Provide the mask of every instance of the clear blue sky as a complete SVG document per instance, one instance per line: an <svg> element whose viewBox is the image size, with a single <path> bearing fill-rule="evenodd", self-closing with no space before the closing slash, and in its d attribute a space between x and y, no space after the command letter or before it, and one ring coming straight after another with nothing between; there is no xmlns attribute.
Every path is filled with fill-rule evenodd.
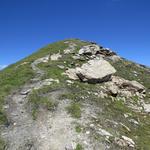
<svg viewBox="0 0 150 150"><path fill-rule="evenodd" d="M68 38L79 38L85 40L91 40L103 45L103 46L111 48L116 51L122 56L131 60L150 66L150 0L0 0L0 66L7 65L15 62L30 54L49 43L60 40Z"/></svg>

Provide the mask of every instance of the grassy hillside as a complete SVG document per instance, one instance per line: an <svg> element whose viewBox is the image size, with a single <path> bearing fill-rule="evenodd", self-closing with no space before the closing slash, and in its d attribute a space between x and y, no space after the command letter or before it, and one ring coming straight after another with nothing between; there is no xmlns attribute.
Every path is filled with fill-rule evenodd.
<svg viewBox="0 0 150 150"><path fill-rule="evenodd" d="M78 44L75 51L76 53L81 47L89 44L89 42L84 42L77 39L70 39L50 44L28 57L8 67L0 72L0 125L8 125L9 123L3 107L6 97L10 94L17 90L25 84L29 83L31 79L35 77L35 73L31 67L31 63L37 59L45 56L49 54L59 53L63 56L61 58L55 61L50 61L47 63L42 63L38 65L39 68L45 71L44 77L43 75L41 79L42 80L50 78L57 79L61 82L58 84L53 84L49 86L46 86L39 90L34 91L29 97L29 103L31 103L33 107L32 114L35 120L36 119L41 105L45 107L50 111L52 111L54 107L57 107L57 104L49 101L46 97L48 93L57 89L64 89L67 91L59 96L60 100L68 99L71 103L65 110L74 118L78 119L82 118L83 110L84 106L88 104L101 110L103 112L98 111L97 116L97 120L93 118L93 122L96 126L100 124L103 128L108 130L110 132L115 136L125 135L131 138L135 141L137 146L136 149L143 150L150 150L150 133L149 129L150 123L150 118L149 114L146 114L133 111L133 110L125 105L122 101L118 101L116 97L113 101L111 96L103 98L98 97L95 93L98 93L103 87L103 83L99 84L93 84L83 83L78 81L74 81L73 84L69 84L65 81L69 80L69 78L63 74L67 68L73 68L77 65L80 65L88 61L84 59L76 60L72 59L73 54L64 55L63 52L64 49L68 48L68 44L63 42L68 41ZM115 67L117 71L115 75L122 77L128 80L135 80L143 84L147 88L146 94L145 101L150 103L150 69L140 66L128 60L123 59L116 62L109 60L110 63ZM92 135L97 141L104 142L104 139L99 136L96 132L92 131ZM87 129L91 130L90 127L81 127L79 124L76 128L77 132L83 132L87 130ZM111 149L121 149L113 143L113 139L109 140ZM119 124L116 128L112 123L106 121L111 120L118 122L122 122L123 126ZM140 125L136 126L132 124L129 120L134 118L134 119L139 121ZM136 96L130 99L135 103L137 102ZM127 120L124 116L124 114L129 114L129 119ZM79 142L77 149L82 149L82 144L81 146ZM1 149L3 149L4 143L0 142ZM127 130L126 126L130 128L130 130ZM64 68L57 67L62 65Z"/></svg>

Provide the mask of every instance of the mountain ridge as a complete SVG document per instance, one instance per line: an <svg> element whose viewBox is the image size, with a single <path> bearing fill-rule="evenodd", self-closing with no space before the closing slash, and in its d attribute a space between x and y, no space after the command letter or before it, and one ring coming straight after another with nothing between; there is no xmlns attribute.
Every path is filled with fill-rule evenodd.
<svg viewBox="0 0 150 150"><path fill-rule="evenodd" d="M63 149L67 150L76 149L78 150L83 149L119 149L123 148L128 149L146 149L150 148L148 126L150 122L149 114L150 110L149 104L150 88L150 69L144 66L123 59L111 50L98 45L94 42L84 41L77 39L70 39L54 43L46 46L30 56L14 64L9 66L0 72L1 95L0 96L0 113L2 140L1 149L30 149L55 149L59 150ZM116 69L116 73L112 72L109 74L105 69L110 66L106 64L109 64ZM106 72L101 78L101 73L96 75L94 73L101 71ZM76 79L70 78L70 75L76 77ZM65 138L61 136L62 130ZM105 63L106 67L102 67ZM100 60L103 63L99 64ZM97 65L97 70L94 66ZM109 77L102 80L109 75ZM52 127L48 127L52 124ZM91 60L93 60L91 65Z"/></svg>

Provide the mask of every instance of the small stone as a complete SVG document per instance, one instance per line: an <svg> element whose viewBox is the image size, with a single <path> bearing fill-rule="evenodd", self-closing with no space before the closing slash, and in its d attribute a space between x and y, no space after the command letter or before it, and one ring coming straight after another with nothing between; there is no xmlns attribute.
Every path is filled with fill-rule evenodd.
<svg viewBox="0 0 150 150"><path fill-rule="evenodd" d="M66 80L67 83L71 84L75 83L74 82L70 80Z"/></svg>
<svg viewBox="0 0 150 150"><path fill-rule="evenodd" d="M120 137L122 138L115 138L115 143L122 147L127 147L128 146L134 148L135 147L135 143L131 138L124 136Z"/></svg>
<svg viewBox="0 0 150 150"><path fill-rule="evenodd" d="M56 65L61 69L63 69L66 68L62 65Z"/></svg>
<svg viewBox="0 0 150 150"><path fill-rule="evenodd" d="M90 127L94 127L94 124L90 124Z"/></svg>
<svg viewBox="0 0 150 150"><path fill-rule="evenodd" d="M144 106L144 110L146 113L150 113L150 104L144 104L143 108Z"/></svg>
<svg viewBox="0 0 150 150"><path fill-rule="evenodd" d="M87 145L88 145L87 141L83 141L84 144Z"/></svg>
<svg viewBox="0 0 150 150"><path fill-rule="evenodd" d="M114 136L105 130L100 128L98 132L98 134L102 135L103 136L109 136L107 137Z"/></svg>
<svg viewBox="0 0 150 150"><path fill-rule="evenodd" d="M90 131L86 131L86 134L89 135L90 133Z"/></svg>
<svg viewBox="0 0 150 150"><path fill-rule="evenodd" d="M129 146L134 147L135 143L131 138L124 136L122 136L122 139L126 141Z"/></svg>
<svg viewBox="0 0 150 150"><path fill-rule="evenodd" d="M137 125L139 125L139 122L134 119L130 119L129 121L134 124Z"/></svg>
<svg viewBox="0 0 150 150"><path fill-rule="evenodd" d="M69 78L75 80L79 79L78 78L78 76L76 74L76 69L73 69L71 68L67 70L66 71L64 74L68 75Z"/></svg>
<svg viewBox="0 0 150 150"><path fill-rule="evenodd" d="M23 91L22 90L20 94L23 95L27 95L31 90L32 89L27 89L29 90Z"/></svg>

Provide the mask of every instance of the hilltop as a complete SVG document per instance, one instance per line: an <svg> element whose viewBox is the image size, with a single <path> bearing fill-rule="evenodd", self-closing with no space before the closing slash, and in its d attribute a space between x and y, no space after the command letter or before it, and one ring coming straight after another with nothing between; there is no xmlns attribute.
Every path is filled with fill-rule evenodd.
<svg viewBox="0 0 150 150"><path fill-rule="evenodd" d="M93 42L76 39L69 39L50 44L28 57L16 63L9 66L0 72L0 116L1 132L0 149L17 150L90 150L111 150L129 149L150 150L150 133L149 129L150 123L150 68L125 59L112 50L104 47Z"/></svg>

